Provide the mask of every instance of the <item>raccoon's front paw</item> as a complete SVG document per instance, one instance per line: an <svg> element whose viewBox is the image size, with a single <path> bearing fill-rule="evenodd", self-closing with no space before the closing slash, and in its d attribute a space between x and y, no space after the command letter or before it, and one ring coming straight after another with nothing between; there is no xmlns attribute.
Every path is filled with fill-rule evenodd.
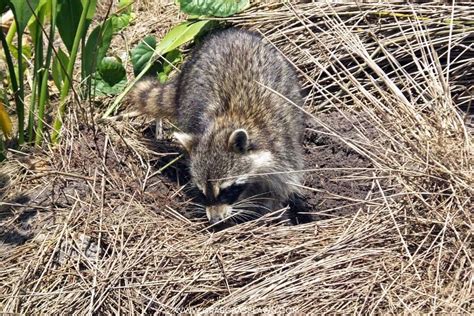
<svg viewBox="0 0 474 316"><path fill-rule="evenodd" d="M310 205L307 202L304 196L298 194L294 194L288 201L289 210L287 211L289 219L293 225L301 224L310 222L313 220L312 216L308 213L310 209Z"/></svg>

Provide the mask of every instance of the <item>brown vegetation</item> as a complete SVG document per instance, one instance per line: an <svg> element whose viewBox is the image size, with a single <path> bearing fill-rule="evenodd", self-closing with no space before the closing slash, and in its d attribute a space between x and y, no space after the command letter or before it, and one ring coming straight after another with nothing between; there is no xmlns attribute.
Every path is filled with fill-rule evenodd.
<svg viewBox="0 0 474 316"><path fill-rule="evenodd" d="M396 313L411 312L473 313L473 160L472 133L467 120L472 100L474 11L470 6L402 5L262 4L227 20L232 24L261 32L299 68L308 96L304 109L309 119L305 143L307 166L305 187L308 199L308 210L315 221L298 225L274 224L280 212L217 232L206 229L207 222L194 214L185 192L188 178L178 148L168 140L153 142L151 128L141 120L93 124L84 123L79 111L72 111L61 147L17 155L0 167L0 232L4 244L0 256L0 310L27 313L85 313L89 312L122 313L193 311L280 311L353 313L358 312ZM167 7L161 13L169 17L174 10Z"/></svg>

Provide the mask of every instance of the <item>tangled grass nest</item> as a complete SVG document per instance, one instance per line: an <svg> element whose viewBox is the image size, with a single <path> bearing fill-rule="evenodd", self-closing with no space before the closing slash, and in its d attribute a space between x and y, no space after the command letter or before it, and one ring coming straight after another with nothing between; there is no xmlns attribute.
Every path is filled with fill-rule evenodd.
<svg viewBox="0 0 474 316"><path fill-rule="evenodd" d="M143 128L143 121L97 124L85 123L80 110L71 111L62 146L24 154L18 153L1 167L2 180L0 214L3 249L0 255L0 310L25 313L89 313L214 312L411 313L416 312L473 313L473 163L472 131L469 114L473 96L473 8L468 6L309 3L305 4L260 4L226 21L260 32L289 58L299 70L308 96L303 110L308 116L308 132L335 143L369 162L369 167L355 167L349 156L340 158L342 175L328 181L352 184L362 180L370 184L362 198L337 196L338 208L326 209L315 203L307 211L318 219L301 225L275 224L276 213L217 232L208 230L205 220L183 215L190 205L185 193L187 180L178 150L165 141L154 143L146 141L149 129ZM334 112L348 128L341 128L325 119ZM307 174L316 178L323 169L316 160ZM307 181L304 186L308 195L320 190ZM324 150L306 140L305 147ZM335 192L321 192L334 198Z"/></svg>

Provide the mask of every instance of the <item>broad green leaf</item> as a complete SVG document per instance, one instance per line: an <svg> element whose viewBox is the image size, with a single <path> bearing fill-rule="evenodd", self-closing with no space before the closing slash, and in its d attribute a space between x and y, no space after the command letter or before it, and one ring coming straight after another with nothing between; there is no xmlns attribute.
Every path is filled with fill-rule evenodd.
<svg viewBox="0 0 474 316"><path fill-rule="evenodd" d="M63 81L66 76L66 72L65 70L67 66L69 61L69 57L62 49L58 48L57 53L59 53L55 56L54 56L52 68L52 74L53 80L58 90L61 90Z"/></svg>
<svg viewBox="0 0 474 316"><path fill-rule="evenodd" d="M106 82L111 86L113 86L118 83L125 79L126 79L126 71L124 67L119 59L115 57L105 57L101 62L99 66L99 73L102 79Z"/></svg>
<svg viewBox="0 0 474 316"><path fill-rule="evenodd" d="M17 32L22 35L26 27L31 17L39 2L39 0L10 0L12 7L13 5L13 10L17 27Z"/></svg>
<svg viewBox="0 0 474 316"><path fill-rule="evenodd" d="M79 22L80 18L83 8L81 0L59 0L58 4L59 11L57 17L57 27L61 37L65 45L69 52L71 52Z"/></svg>
<svg viewBox="0 0 474 316"><path fill-rule="evenodd" d="M182 23L172 28L165 36L157 46L155 37L149 36L145 37L131 52L131 58L135 76L139 74L148 64L156 51L157 51L158 55L163 55L174 50L180 46L194 39L199 34L206 29L207 26L211 25L212 21L206 20L208 21L186 22ZM159 63L158 65L158 69L151 69L146 73L153 73L153 70L159 71Z"/></svg>
<svg viewBox="0 0 474 316"><path fill-rule="evenodd" d="M96 77L94 81L95 91L95 95L98 96L111 96L116 95L122 92L126 87L128 83L126 79L124 79L121 81L111 86L106 82L100 78L100 76L99 75L97 79Z"/></svg>
<svg viewBox="0 0 474 316"><path fill-rule="evenodd" d="M183 12L191 15L206 16L228 17L236 13L240 12L249 6L249 0L177 0L180 6L180 8Z"/></svg>
<svg viewBox="0 0 474 316"><path fill-rule="evenodd" d="M126 27L130 25L130 21L132 20L132 15L127 13L128 14L124 14L116 15L112 16L111 19L113 24L113 28L114 32L118 32Z"/></svg>
<svg viewBox="0 0 474 316"><path fill-rule="evenodd" d="M208 20L192 22L185 22L178 25L172 28L165 36L160 42L157 49L160 54L164 54L171 51L180 46L194 39L200 32L205 30L205 28L212 21Z"/></svg>
<svg viewBox="0 0 474 316"><path fill-rule="evenodd" d="M141 72L152 57L156 46L156 39L152 36L147 36L134 48L132 49L131 54L131 59L135 76Z"/></svg>
<svg viewBox="0 0 474 316"><path fill-rule="evenodd" d="M103 27L102 30L102 36L100 39L99 44L99 48L97 57L99 61L103 59L106 55L111 43L113 34L113 24L111 20L109 18L109 20L105 22Z"/></svg>
<svg viewBox="0 0 474 316"><path fill-rule="evenodd" d="M112 38L113 32L112 22L109 18L104 24L98 26L92 31L87 40L82 57L85 76L92 74L98 66L100 61L104 58L110 46Z"/></svg>
<svg viewBox="0 0 474 316"><path fill-rule="evenodd" d="M12 128L13 128L11 119L10 118L7 111L2 102L0 102L0 128L5 136L5 137L9 138L11 136L12 132Z"/></svg>
<svg viewBox="0 0 474 316"><path fill-rule="evenodd" d="M101 36L101 31L102 25L99 25L90 33L85 45L84 50L82 54L82 65L85 78L86 77L94 72L96 67L97 67L98 63L97 64L98 58L99 40Z"/></svg>

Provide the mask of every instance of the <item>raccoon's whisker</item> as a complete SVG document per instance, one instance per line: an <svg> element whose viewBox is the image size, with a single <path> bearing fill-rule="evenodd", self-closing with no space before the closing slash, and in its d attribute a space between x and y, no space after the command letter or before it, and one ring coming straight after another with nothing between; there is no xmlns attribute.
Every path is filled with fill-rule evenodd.
<svg viewBox="0 0 474 316"><path fill-rule="evenodd" d="M242 205L239 207L246 208L253 208L262 209L266 211L272 211L271 209L263 205L259 204L244 204L246 205ZM252 212L259 213L255 211L254 211Z"/></svg>
<svg viewBox="0 0 474 316"><path fill-rule="evenodd" d="M247 215L245 216L258 217L262 214L258 213L258 212L243 208L237 208L239 209L235 209L236 213L241 215L242 216Z"/></svg>
<svg viewBox="0 0 474 316"><path fill-rule="evenodd" d="M270 192L263 192L264 193L256 194L256 195L250 196L237 202L239 203L255 199L255 198L257 201L258 199L270 199L270 198L265 198L265 197L258 198L258 197L266 194ZM258 199L256 199L257 197Z"/></svg>
<svg viewBox="0 0 474 316"><path fill-rule="evenodd" d="M197 208L201 209L205 209L205 206L201 204L194 202L189 202L187 203Z"/></svg>
<svg viewBox="0 0 474 316"><path fill-rule="evenodd" d="M249 214L249 210L243 209L233 209L231 215L227 218L236 220L241 219L246 220L252 214ZM257 215L258 213L254 214Z"/></svg>
<svg viewBox="0 0 474 316"><path fill-rule="evenodd" d="M250 177L267 176L283 174L291 174L298 173L328 171L370 171L375 170L374 168L360 167L340 167L336 168L319 168L301 169L297 170L277 171L257 173L248 173L244 175ZM210 179L210 181L221 181L235 179L241 177L242 175L237 176L232 176L215 179ZM398 169L394 169L394 171L399 171Z"/></svg>
<svg viewBox="0 0 474 316"><path fill-rule="evenodd" d="M249 216L242 212L236 212L236 213L231 215L229 218L233 223L237 223L237 221L245 221L249 219Z"/></svg>
<svg viewBox="0 0 474 316"><path fill-rule="evenodd" d="M261 198L257 198L245 199L237 202L233 205L239 205L243 203L251 202L255 202L259 203L267 201L271 201L275 199L273 198L267 197L263 197Z"/></svg>

